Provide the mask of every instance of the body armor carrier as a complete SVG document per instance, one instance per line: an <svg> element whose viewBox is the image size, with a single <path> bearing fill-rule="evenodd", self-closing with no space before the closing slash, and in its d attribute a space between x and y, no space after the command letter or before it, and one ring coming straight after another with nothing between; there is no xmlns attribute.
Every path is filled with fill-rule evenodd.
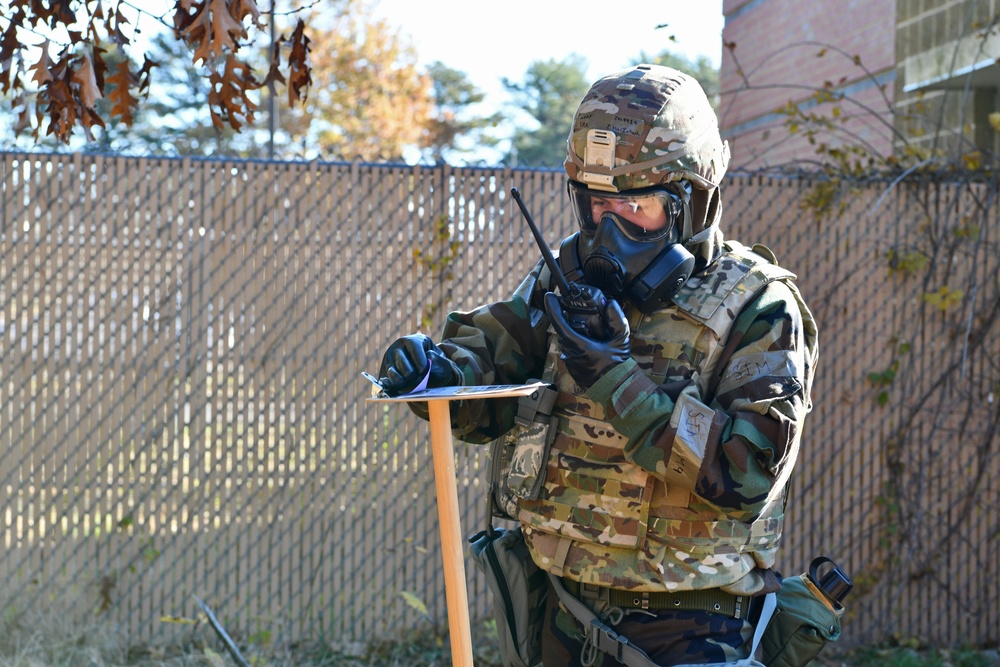
<svg viewBox="0 0 1000 667"><path fill-rule="evenodd" d="M782 530L784 490L772 494L773 500L752 524L735 520L691 491L691 486L660 479L625 458L626 439L608 423L603 406L583 397L559 358L558 338L550 327L544 380L553 383L558 393L542 424L522 424L508 434L522 456L512 455L522 485L516 495L516 514L535 561L544 570L585 584L645 591L684 590L733 586L757 567L771 568ZM647 375L659 384L692 379L706 398L714 388L706 386L713 376L736 316L771 280L789 281L796 276L741 245L729 241L722 257L704 272L690 279L666 307L646 316L633 311L632 356ZM745 593L738 584L731 592Z"/></svg>

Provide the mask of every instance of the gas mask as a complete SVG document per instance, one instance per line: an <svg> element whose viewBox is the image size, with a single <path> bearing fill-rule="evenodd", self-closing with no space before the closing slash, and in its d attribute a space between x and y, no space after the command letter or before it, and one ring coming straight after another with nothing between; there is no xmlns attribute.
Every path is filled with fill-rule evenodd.
<svg viewBox="0 0 1000 667"><path fill-rule="evenodd" d="M569 180L567 189L581 230L563 241L560 250L560 264L567 277L598 288L610 296L628 299L642 312L647 314L657 309L674 295L690 276L696 259L684 246L678 243L679 231L690 194L690 185L677 183L621 193L590 190L585 186Z"/></svg>

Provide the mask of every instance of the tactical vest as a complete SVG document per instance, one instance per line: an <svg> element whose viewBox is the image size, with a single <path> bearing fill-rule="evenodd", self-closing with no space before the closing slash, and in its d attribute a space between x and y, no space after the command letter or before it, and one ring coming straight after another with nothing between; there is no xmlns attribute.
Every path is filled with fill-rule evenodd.
<svg viewBox="0 0 1000 667"><path fill-rule="evenodd" d="M772 568L782 528L784 491L780 488L759 518L750 524L731 518L687 489L661 480L624 457L625 439L607 422L603 406L583 397L559 357L558 338L551 327L544 380L553 383L559 392L551 415L555 433L545 459L544 483L538 484L532 498L519 498L517 516L534 559L542 569L586 584L643 591L686 590L729 586L734 593L750 593L753 578L739 582L757 567ZM658 384L692 378L705 398L715 389L709 386L736 317L768 282L786 280L800 304L814 342L815 325L792 282L794 275L740 244L728 242L722 257L704 272L689 280L668 307L647 316L632 311L632 355L645 374Z"/></svg>

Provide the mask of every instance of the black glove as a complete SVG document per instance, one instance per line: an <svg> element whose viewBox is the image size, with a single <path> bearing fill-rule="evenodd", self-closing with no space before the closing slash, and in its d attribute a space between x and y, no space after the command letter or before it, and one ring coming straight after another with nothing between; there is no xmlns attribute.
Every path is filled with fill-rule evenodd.
<svg viewBox="0 0 1000 667"><path fill-rule="evenodd" d="M582 389L587 390L601 377L607 372L630 358L630 330L628 322L618 302L613 299L603 299L601 318L608 336L606 340L596 340L574 328L564 314L559 298L556 294L550 292L545 295L544 304L559 337L562 350L562 357L572 377Z"/></svg>
<svg viewBox="0 0 1000 667"><path fill-rule="evenodd" d="M412 334L398 339L390 345L383 357L380 368L380 381L385 392L390 396L397 396L411 392L427 377L427 388L461 385L461 374L457 367L434 343L428 336L421 334Z"/></svg>

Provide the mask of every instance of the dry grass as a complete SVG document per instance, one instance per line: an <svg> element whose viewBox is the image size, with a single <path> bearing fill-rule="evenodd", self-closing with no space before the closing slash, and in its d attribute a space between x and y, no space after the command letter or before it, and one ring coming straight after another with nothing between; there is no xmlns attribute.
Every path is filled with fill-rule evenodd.
<svg viewBox="0 0 1000 667"><path fill-rule="evenodd" d="M195 625L185 641L170 645L133 645L112 625L95 621L88 624L74 624L56 614L13 614L8 611L0 622L0 667L242 667L207 623ZM280 647L263 647L237 642L239 658L252 667L443 667L451 664L448 637L441 629L429 626L408 631L405 635L389 640L341 645L318 641ZM477 667L500 667L501 663L497 649L495 626L488 622L474 628L475 663Z"/></svg>
<svg viewBox="0 0 1000 667"><path fill-rule="evenodd" d="M75 624L55 614L12 615L9 611L0 622L0 667L242 667L206 622L194 626L186 641L170 646L132 646L113 626L103 623ZM448 637L441 628L426 626L389 640L339 646L320 641L281 647L262 647L239 643L240 656L250 667L446 667L451 665ZM996 650L938 650L904 646L880 648L866 647L844 651L832 645L813 663L814 667L1000 667L1000 653ZM488 622L475 625L473 642L476 667L501 667L497 648L495 624Z"/></svg>
<svg viewBox="0 0 1000 667"><path fill-rule="evenodd" d="M149 646L143 647L132 646L113 626L97 622L85 624L79 624L53 614L32 613L14 616L8 613L0 624L0 667L222 667L226 665L237 666L234 661L226 659L206 644L194 642L190 645L165 648Z"/></svg>

